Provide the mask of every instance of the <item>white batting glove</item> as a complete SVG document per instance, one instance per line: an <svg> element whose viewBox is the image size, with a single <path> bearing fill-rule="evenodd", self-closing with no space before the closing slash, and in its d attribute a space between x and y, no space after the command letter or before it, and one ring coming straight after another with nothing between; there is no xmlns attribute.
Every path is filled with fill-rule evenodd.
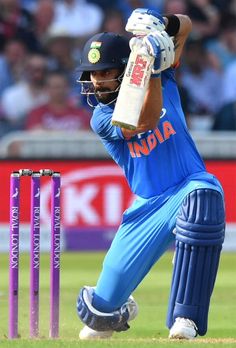
<svg viewBox="0 0 236 348"><path fill-rule="evenodd" d="M131 51L134 51L132 52L139 50L143 47L144 47L143 41L142 38L139 38L134 36L134 37L131 38L129 42L129 44Z"/></svg>
<svg viewBox="0 0 236 348"><path fill-rule="evenodd" d="M173 64L175 55L174 46L174 44L172 40L168 34L164 31L160 32L156 31L149 34L143 38L143 44L145 44L147 48L149 54L155 58L154 65L152 71L153 74L158 75L161 71L165 70L171 66Z"/></svg>
<svg viewBox="0 0 236 348"><path fill-rule="evenodd" d="M160 32L156 31L148 35L143 38L133 37L130 39L129 43L131 51L138 51L142 54L148 54L155 58L154 65L152 71L153 76L159 76L160 72L168 68L173 64L174 60L174 44L172 40L165 31Z"/></svg>
<svg viewBox="0 0 236 348"><path fill-rule="evenodd" d="M137 36L143 36L148 34L153 31L161 31L165 30L165 22L163 18L157 11L151 10L144 8L138 8L133 11L131 15L128 19L125 29L127 31L132 33Z"/></svg>

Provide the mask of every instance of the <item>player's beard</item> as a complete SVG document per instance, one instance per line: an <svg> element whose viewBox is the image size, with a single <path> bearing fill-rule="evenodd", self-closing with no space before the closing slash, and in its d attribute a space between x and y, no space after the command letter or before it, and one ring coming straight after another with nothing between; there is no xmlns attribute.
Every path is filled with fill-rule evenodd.
<svg viewBox="0 0 236 348"><path fill-rule="evenodd" d="M111 92L109 91L111 93L104 93L105 92L109 92L107 91L109 90L103 91L99 90L101 91L96 92L95 95L97 99L100 102L98 103L108 104L114 100L114 102L117 98L119 92L118 91L116 92ZM102 93L98 93L100 92L104 92Z"/></svg>
<svg viewBox="0 0 236 348"><path fill-rule="evenodd" d="M118 96L119 90L115 91L113 91L107 88L98 88L100 89L95 89L95 95L98 101L104 104L108 104L116 100Z"/></svg>

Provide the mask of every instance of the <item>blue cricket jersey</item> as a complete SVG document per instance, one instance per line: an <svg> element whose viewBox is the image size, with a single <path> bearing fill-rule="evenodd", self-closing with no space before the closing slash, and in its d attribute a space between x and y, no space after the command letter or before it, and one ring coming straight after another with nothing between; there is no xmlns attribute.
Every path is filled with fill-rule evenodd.
<svg viewBox="0 0 236 348"><path fill-rule="evenodd" d="M162 73L163 106L160 120L156 128L147 132L136 135L129 139L125 139L120 128L111 125L111 121L114 105L108 105L99 104L95 109L91 121L91 126L94 132L98 134L107 150L116 163L122 168L133 193L144 198L149 198L161 194L172 187L179 184L188 177L196 173L203 172L204 178L205 166L188 131L184 115L182 109L177 86L174 76L174 69L170 68Z"/></svg>

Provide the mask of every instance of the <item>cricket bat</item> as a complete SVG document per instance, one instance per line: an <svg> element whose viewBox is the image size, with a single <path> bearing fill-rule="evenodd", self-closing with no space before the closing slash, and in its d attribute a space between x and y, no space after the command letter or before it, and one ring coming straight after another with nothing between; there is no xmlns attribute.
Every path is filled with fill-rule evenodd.
<svg viewBox="0 0 236 348"><path fill-rule="evenodd" d="M154 57L151 57L143 47L142 48L134 51L131 51L120 88L118 96L111 121L113 125L121 127L132 130L136 129L138 124L140 115L144 100L145 94L147 89L151 74L154 61Z"/></svg>

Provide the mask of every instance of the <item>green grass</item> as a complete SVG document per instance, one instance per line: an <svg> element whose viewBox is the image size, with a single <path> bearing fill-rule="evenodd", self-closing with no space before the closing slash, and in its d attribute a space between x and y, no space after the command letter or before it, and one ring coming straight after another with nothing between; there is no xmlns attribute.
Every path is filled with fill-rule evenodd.
<svg viewBox="0 0 236 348"><path fill-rule="evenodd" d="M12 341L7 339L8 329L8 255L0 253L0 347L18 347L59 347L94 347L117 347L130 347L169 347L173 348L183 346L190 347L194 346L201 347L205 346L210 347L236 347L236 280L235 274L236 254L222 254L221 262L216 285L211 304L209 319L209 329L207 335L192 342L173 342L166 339L168 331L165 325L165 321L172 267L171 263L172 253L167 253L152 270L134 294L140 308L139 314L136 320L131 323L131 329L121 334L116 333L112 339L100 342L81 342L78 338L79 331L83 326L77 317L75 303L79 289L84 285L94 285L99 274L104 254L100 253L63 253L61 264L61 290L60 313L60 340L48 340L49 316L49 257L45 253L41 257L41 268L40 279L41 283L40 294L40 338L36 340L28 340L29 334L29 257L25 254L21 255L20 264L19 326L20 339Z"/></svg>

